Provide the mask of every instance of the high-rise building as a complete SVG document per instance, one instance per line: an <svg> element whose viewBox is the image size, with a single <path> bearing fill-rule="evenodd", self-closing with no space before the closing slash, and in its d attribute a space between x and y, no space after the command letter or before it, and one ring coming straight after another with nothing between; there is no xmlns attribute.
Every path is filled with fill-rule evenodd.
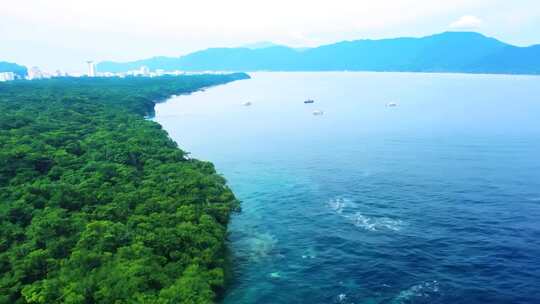
<svg viewBox="0 0 540 304"><path fill-rule="evenodd" d="M28 69L28 74L27 79L31 80L36 79L40 79L44 76L42 72L38 67L35 66Z"/></svg>
<svg viewBox="0 0 540 304"><path fill-rule="evenodd" d="M64 72L60 70L56 70L52 76L55 77L63 77L67 76L67 73Z"/></svg>
<svg viewBox="0 0 540 304"><path fill-rule="evenodd" d="M95 65L93 61L87 61L88 67L88 76L91 77L95 77L96 75L96 69Z"/></svg>
<svg viewBox="0 0 540 304"><path fill-rule="evenodd" d="M140 75L145 76L149 76L150 74L150 69L146 66L141 66L139 71Z"/></svg>
<svg viewBox="0 0 540 304"><path fill-rule="evenodd" d="M9 81L15 80L15 74L12 72L1 72L0 75L0 82Z"/></svg>

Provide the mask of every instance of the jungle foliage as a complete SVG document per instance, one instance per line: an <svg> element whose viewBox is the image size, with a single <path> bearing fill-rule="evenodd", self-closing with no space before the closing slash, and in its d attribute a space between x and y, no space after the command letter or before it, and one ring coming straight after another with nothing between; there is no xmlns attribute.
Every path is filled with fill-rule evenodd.
<svg viewBox="0 0 540 304"><path fill-rule="evenodd" d="M34 81L17 81L0 84L0 303L212 303L223 290L224 279L226 227L231 213L239 206L235 197L211 163L191 159L168 136L160 125L145 118L153 112L154 102L174 94L188 93L198 89L249 77L245 74L229 74L147 78L63 78Z"/></svg>

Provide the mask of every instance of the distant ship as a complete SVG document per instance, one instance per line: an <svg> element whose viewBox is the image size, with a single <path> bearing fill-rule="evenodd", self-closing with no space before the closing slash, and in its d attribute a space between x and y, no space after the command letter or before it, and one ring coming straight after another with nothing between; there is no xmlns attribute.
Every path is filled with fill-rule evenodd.
<svg viewBox="0 0 540 304"><path fill-rule="evenodd" d="M304 101L305 104L309 104L314 103L314 100L310 99Z"/></svg>
<svg viewBox="0 0 540 304"><path fill-rule="evenodd" d="M252 103L248 101L249 102L245 102L241 105L246 106L251 106L252 104Z"/></svg>
<svg viewBox="0 0 540 304"><path fill-rule="evenodd" d="M388 107L394 107L398 106L398 104L393 102L390 102L385 105Z"/></svg>
<svg viewBox="0 0 540 304"><path fill-rule="evenodd" d="M311 113L316 116L322 115L325 113L321 110L316 110Z"/></svg>

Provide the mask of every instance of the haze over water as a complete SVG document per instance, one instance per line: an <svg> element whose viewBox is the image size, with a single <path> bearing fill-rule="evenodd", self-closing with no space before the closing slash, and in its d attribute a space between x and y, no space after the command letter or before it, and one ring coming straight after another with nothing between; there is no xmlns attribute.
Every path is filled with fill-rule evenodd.
<svg viewBox="0 0 540 304"><path fill-rule="evenodd" d="M230 226L230 245L234 259L235 281L224 301L229 303L540 303L540 171L540 77L444 74L374 73L253 73L253 78L179 97L157 105L155 118L183 148L197 158L211 161L226 178L242 204L243 211L234 217ZM311 115L314 110L324 110L323 116ZM307 98L315 99L315 104L303 104ZM389 102L396 102L398 107L386 107ZM249 107L241 104L252 101Z"/></svg>

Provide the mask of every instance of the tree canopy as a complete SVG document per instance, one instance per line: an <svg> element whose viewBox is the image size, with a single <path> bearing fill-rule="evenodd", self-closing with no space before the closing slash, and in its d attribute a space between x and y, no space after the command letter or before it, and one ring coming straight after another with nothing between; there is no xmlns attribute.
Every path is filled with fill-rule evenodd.
<svg viewBox="0 0 540 304"><path fill-rule="evenodd" d="M64 78L35 81L17 81L0 84L0 303L212 303L224 288L225 246L226 228L230 215L238 206L238 201L211 163L190 159L168 136L160 125L144 118L153 112L154 102L174 94L188 93L197 89L249 77L243 74L146 78Z"/></svg>

